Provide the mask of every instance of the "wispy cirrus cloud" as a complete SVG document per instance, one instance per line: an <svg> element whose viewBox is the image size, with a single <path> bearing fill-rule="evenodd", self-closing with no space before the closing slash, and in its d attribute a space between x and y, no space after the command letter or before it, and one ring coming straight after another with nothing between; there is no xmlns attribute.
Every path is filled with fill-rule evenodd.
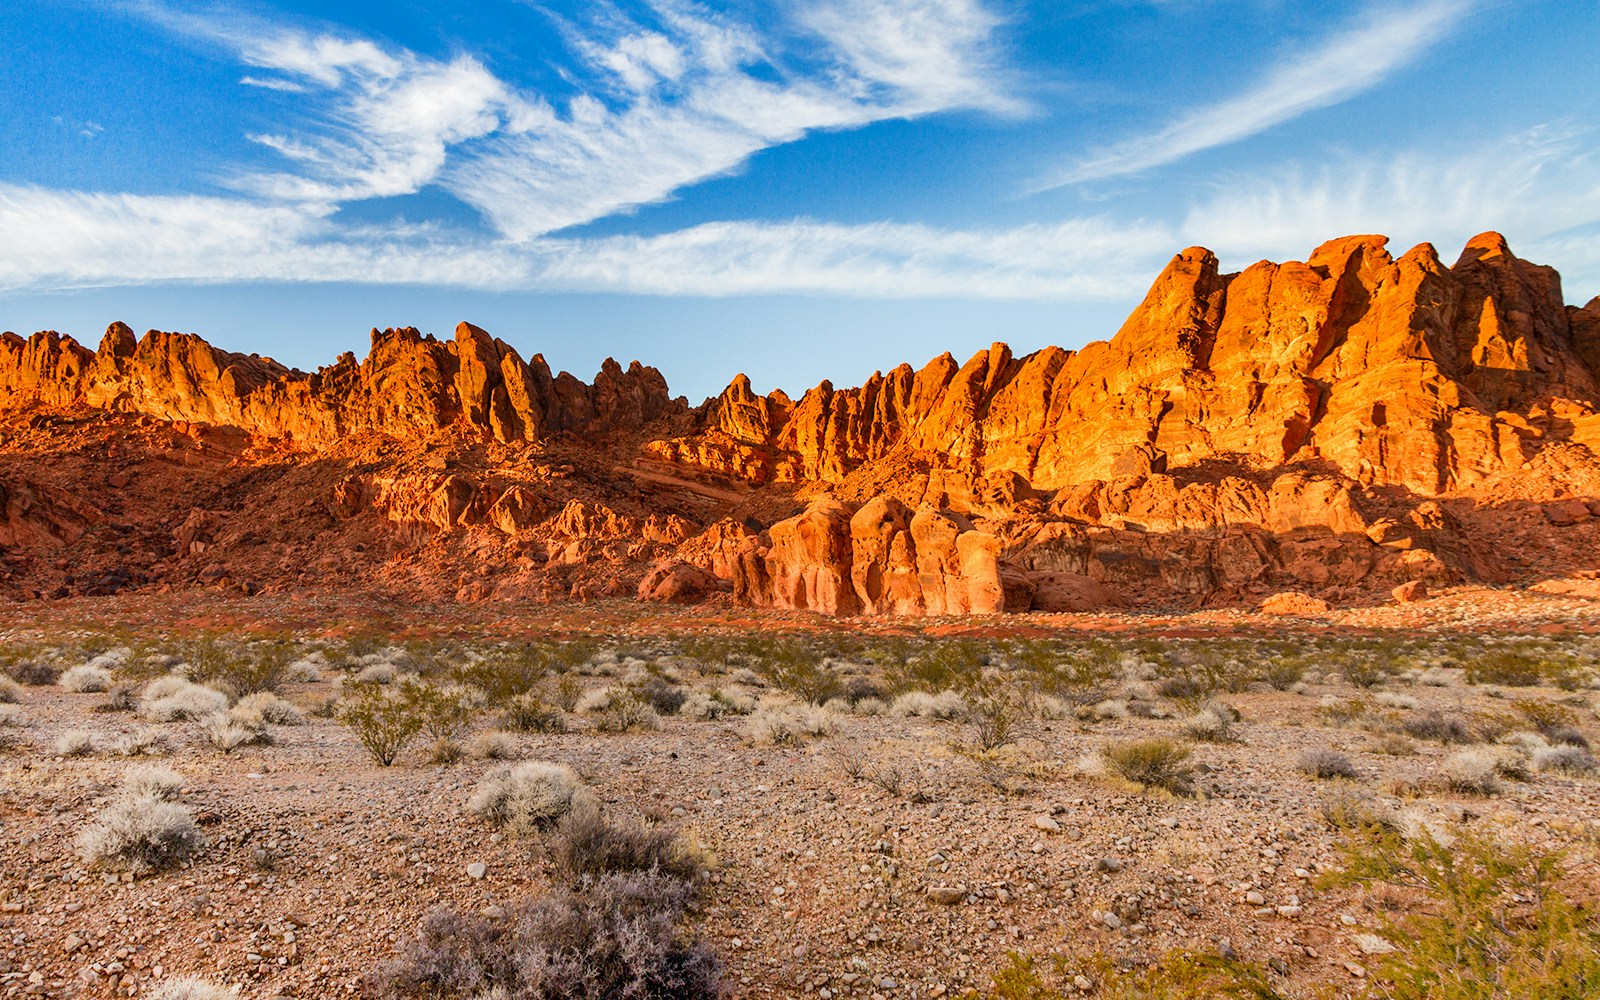
<svg viewBox="0 0 1600 1000"><path fill-rule="evenodd" d="M648 0L632 18L615 8L587 23L563 23L580 91L557 102L504 82L470 54L441 60L356 37L156 11L163 24L229 46L252 71L242 83L305 95L301 119L291 127L250 137L283 157L281 169L243 172L231 181L242 190L271 199L340 202L407 194L435 184L474 208L504 237L521 241L665 200L687 186L738 170L757 152L817 132L967 108L1014 115L1025 106L1010 93L995 34L1002 22L982 0L799 0L784 32L765 31L683 0Z"/></svg>
<svg viewBox="0 0 1600 1000"><path fill-rule="evenodd" d="M1211 193L1192 206L1177 229L1184 240L1202 242L1230 260L1243 263L1258 257L1282 258L1299 255L1335 235L1371 232L1391 235L1403 249L1417 242L1433 241L1448 264L1465 240L1486 229L1499 229L1514 238L1514 250L1529 259L1560 261L1567 287L1583 297L1600 291L1600 253L1581 251L1581 247L1600 244L1600 159L1592 151L1594 130L1557 123L1460 150L1407 150L1392 154L1341 157L1312 166L1290 163L1252 172L1248 177L1230 173L1217 178Z"/></svg>
<svg viewBox="0 0 1600 1000"><path fill-rule="evenodd" d="M1317 109L1337 104L1374 87L1448 36L1469 12L1472 0L1423 0L1412 4L1370 6L1359 20L1328 37L1309 50L1287 54L1252 87L1218 103L1194 109L1160 130L1115 144L1037 183L1035 191L1138 173L1178 161L1197 152L1237 142Z"/></svg>
<svg viewBox="0 0 1600 1000"><path fill-rule="evenodd" d="M31 248L27 255L0 256L0 291L176 282L294 281L432 285L499 290L597 291L642 294L714 296L781 293L821 293L888 298L965 297L1021 299L1112 298L1137 294L1172 242L1168 228L1148 223L1129 225L1098 218L995 230L950 230L914 224L843 225L803 220L773 223L719 222L650 237L549 238L513 244L421 225L355 229L335 224L324 210L305 205L259 206L237 198L88 194L0 184L0 228Z"/></svg>

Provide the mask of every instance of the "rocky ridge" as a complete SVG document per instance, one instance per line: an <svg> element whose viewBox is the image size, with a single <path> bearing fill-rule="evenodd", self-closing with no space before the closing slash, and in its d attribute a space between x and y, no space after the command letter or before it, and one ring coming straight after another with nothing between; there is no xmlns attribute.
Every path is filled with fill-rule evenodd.
<svg viewBox="0 0 1600 1000"><path fill-rule="evenodd" d="M54 333L0 337L1 590L19 598L200 584L275 589L362 584L425 597L715 599L841 614L945 614L1250 603L1287 589L1347 603L1467 581L1508 582L1594 569L1600 504L1600 299L1568 307L1554 270L1517 259L1498 234L1483 234L1448 267L1426 243L1394 259L1379 235L1331 240L1303 262L1261 263L1229 275L1200 247L1177 254L1115 337L1072 351L1051 347L1020 358L1000 343L960 364L949 355L876 375L858 388L758 395L743 375L698 408L671 397L658 370L608 361L588 384L463 322L449 342L410 329L375 331L365 361L348 354L313 374L213 347L197 336L111 327L95 351Z"/></svg>

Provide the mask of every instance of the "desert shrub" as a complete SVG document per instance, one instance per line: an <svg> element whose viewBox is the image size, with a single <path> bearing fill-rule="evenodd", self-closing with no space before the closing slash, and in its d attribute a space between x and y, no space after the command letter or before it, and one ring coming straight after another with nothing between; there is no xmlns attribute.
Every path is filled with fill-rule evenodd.
<svg viewBox="0 0 1600 1000"><path fill-rule="evenodd" d="M458 740L470 726L475 709L483 697L477 689L458 684L438 684L413 678L399 687L398 696L410 701L419 718L423 732L437 740Z"/></svg>
<svg viewBox="0 0 1600 1000"><path fill-rule="evenodd" d="M14 704L20 702L23 692L23 688L19 683L7 675L0 674L0 704Z"/></svg>
<svg viewBox="0 0 1600 1000"><path fill-rule="evenodd" d="M488 760L513 760L521 755L516 739L509 733L498 731L488 731L479 734L471 741L470 750L474 756Z"/></svg>
<svg viewBox="0 0 1600 1000"><path fill-rule="evenodd" d="M229 698L221 692L179 677L161 678L147 686L136 713L142 718L155 722L193 721L227 710Z"/></svg>
<svg viewBox="0 0 1600 1000"><path fill-rule="evenodd" d="M366 665L358 671L352 679L356 684L371 685L391 685L398 679L399 674L394 664L385 662Z"/></svg>
<svg viewBox="0 0 1600 1000"><path fill-rule="evenodd" d="M536 693L528 692L511 699L503 716L505 727L520 732L532 732L548 734L559 734L567 731L567 723L562 711L542 700Z"/></svg>
<svg viewBox="0 0 1600 1000"><path fill-rule="evenodd" d="M242 718L233 712L217 712L204 717L198 722L198 730L203 740L218 750L228 753L242 746L257 745L272 745L273 738L265 723L251 724L260 718Z"/></svg>
<svg viewBox="0 0 1600 1000"><path fill-rule="evenodd" d="M576 710L578 702L583 693L582 683L577 676L571 673L566 673L559 677L553 688L553 699L556 705L566 712L572 712Z"/></svg>
<svg viewBox="0 0 1600 1000"><path fill-rule="evenodd" d="M698 720L714 720L722 717L730 711L728 703L722 699L696 691L688 693L677 714L686 718Z"/></svg>
<svg viewBox="0 0 1600 1000"><path fill-rule="evenodd" d="M889 714L895 717L913 717L952 720L960 718L965 712L967 707L961 695L954 690L946 689L935 695L919 690L911 690L898 695L889 706Z"/></svg>
<svg viewBox="0 0 1600 1000"><path fill-rule="evenodd" d="M428 757L430 762L437 765L446 766L456 764L466 756L466 749L457 741L449 737L439 737L429 746Z"/></svg>
<svg viewBox="0 0 1600 1000"><path fill-rule="evenodd" d="M1143 739L1109 743L1102 749L1102 757L1108 770L1117 777L1146 789L1159 788L1175 794L1186 795L1192 791L1193 768L1187 763L1192 752L1189 748L1168 739Z"/></svg>
<svg viewBox="0 0 1600 1000"><path fill-rule="evenodd" d="M1491 684L1509 687L1535 687L1544 679L1558 680L1568 672L1568 668L1556 661L1529 651L1514 649L1500 649L1481 653L1471 658L1465 665L1465 676L1468 683L1476 685Z"/></svg>
<svg viewBox="0 0 1600 1000"><path fill-rule="evenodd" d="M1133 963L1098 954L1079 959L1057 954L1049 964L1015 951L1007 953L1006 963L993 973L988 1000L1061 1000L1090 993L1101 1000L1286 1000L1273 988L1265 970L1240 960L1185 951L1170 951L1152 961Z"/></svg>
<svg viewBox="0 0 1600 1000"><path fill-rule="evenodd" d="M186 675L198 683L224 690L237 697L264 691L276 692L288 677L290 665L296 658L295 646L291 642L277 640L256 642L246 646L226 643L211 637L199 637L181 645L178 653L187 666Z"/></svg>
<svg viewBox="0 0 1600 1000"><path fill-rule="evenodd" d="M1412 738L1434 741L1443 744L1463 744L1476 742L1476 735L1467 721L1458 716L1445 714L1435 709L1403 720L1400 724L1400 729Z"/></svg>
<svg viewBox="0 0 1600 1000"><path fill-rule="evenodd" d="M1359 772L1350 758L1343 754L1328 748L1314 748L1304 751L1298 758L1297 769L1301 772L1317 779L1326 779L1343 778L1354 779L1359 777Z"/></svg>
<svg viewBox="0 0 1600 1000"><path fill-rule="evenodd" d="M135 765L126 769L122 784L122 793L132 797L151 797L167 801L176 801L179 797L185 781L178 772L160 765Z"/></svg>
<svg viewBox="0 0 1600 1000"><path fill-rule="evenodd" d="M1020 690L1012 684L981 682L970 687L964 699L966 730L971 736L971 746L979 752L987 754L1036 735L1039 729L1031 700Z"/></svg>
<svg viewBox="0 0 1600 1000"><path fill-rule="evenodd" d="M1304 660L1295 656L1276 656L1268 659L1260 671L1262 679L1273 688L1280 691L1291 690L1304 679L1306 667Z"/></svg>
<svg viewBox="0 0 1600 1000"><path fill-rule="evenodd" d="M1218 743L1234 743L1242 741L1235 726L1241 720L1241 715L1237 709L1228 703L1214 700L1206 704L1197 712L1184 721L1184 731L1191 738L1200 741Z"/></svg>
<svg viewBox="0 0 1600 1000"><path fill-rule="evenodd" d="M151 727L120 735L107 746L108 752L124 757L161 755L170 751L165 735Z"/></svg>
<svg viewBox="0 0 1600 1000"><path fill-rule="evenodd" d="M102 867L122 867L136 872L162 870L181 864L202 846L203 841L190 810L185 805L165 800L155 794L123 794L114 798L78 836L76 844L79 855L89 864Z"/></svg>
<svg viewBox="0 0 1600 1000"><path fill-rule="evenodd" d="M518 834L530 833L548 827L573 810L596 807L594 796L570 769L562 765L543 761L532 761L512 766L494 768L482 778L468 803L469 811L490 822Z"/></svg>
<svg viewBox="0 0 1600 1000"><path fill-rule="evenodd" d="M1534 751L1532 757L1534 767L1540 771L1549 771L1574 776L1584 776L1594 774L1600 766L1593 754L1585 748L1568 745L1542 748Z"/></svg>
<svg viewBox="0 0 1600 1000"><path fill-rule="evenodd" d="M35 658L23 658L6 665L6 672L18 683L29 686L50 686L56 683L60 674L59 668L46 660Z"/></svg>
<svg viewBox="0 0 1600 1000"><path fill-rule="evenodd" d="M240 699L233 708L236 712L257 716L266 723L275 725L292 726L304 725L304 716L294 704L270 692L263 691L250 694Z"/></svg>
<svg viewBox="0 0 1600 1000"><path fill-rule="evenodd" d="M636 695L660 715L669 716L678 714L688 696L688 692L682 687L673 684L660 677L653 676L634 688Z"/></svg>
<svg viewBox="0 0 1600 1000"><path fill-rule="evenodd" d="M661 724L660 717L654 709L630 690L614 691L605 707L600 710L595 724L598 731L609 733L622 733L638 729L659 729Z"/></svg>
<svg viewBox="0 0 1600 1000"><path fill-rule="evenodd" d="M1576 906L1563 891L1564 874L1561 854L1541 852L1498 836L1468 832L1446 845L1425 831L1410 839L1386 830L1367 830L1343 842L1344 871L1329 880L1333 885L1364 887L1383 884L1417 895L1421 900L1387 916L1382 932L1396 950L1379 958L1374 974L1383 995L1404 1000L1562 1000L1600 995L1600 929L1593 912Z"/></svg>
<svg viewBox="0 0 1600 1000"><path fill-rule="evenodd" d="M1373 830L1398 831L1401 825L1399 819L1389 807L1365 795L1341 794L1325 799L1317 809L1316 815L1332 830L1346 833Z"/></svg>
<svg viewBox="0 0 1600 1000"><path fill-rule="evenodd" d="M96 712L114 712L131 711L135 704L135 686L128 683L114 683L107 690L107 700L101 704L94 707Z"/></svg>
<svg viewBox="0 0 1600 1000"><path fill-rule="evenodd" d="M577 888L561 888L542 898L509 906L503 918L436 910L423 919L417 937L402 950L401 956L366 977L366 993L382 1000L421 998L457 1000L491 996L517 1000L651 1000L718 1000L723 996L720 964L708 945L689 939L680 927L693 893L684 883L655 872L601 876Z"/></svg>
<svg viewBox="0 0 1600 1000"><path fill-rule="evenodd" d="M112 681L110 672L102 668L86 664L82 664L71 668L60 675L57 684L65 690L77 693L94 693L107 691Z"/></svg>
<svg viewBox="0 0 1600 1000"><path fill-rule="evenodd" d="M801 643L790 641L772 641L753 653L754 667L767 682L806 701L819 704L838 694L842 687L840 678L815 652Z"/></svg>
<svg viewBox="0 0 1600 1000"><path fill-rule="evenodd" d="M78 729L62 732L56 740L54 746L54 752L56 756L69 758L87 756L93 754L95 750L95 742L94 735L89 731Z"/></svg>
<svg viewBox="0 0 1600 1000"><path fill-rule="evenodd" d="M454 680L484 692L492 705L507 702L520 695L528 694L540 686L552 670L552 650L547 645L513 644L493 649L480 659L457 666L453 672Z"/></svg>
<svg viewBox="0 0 1600 1000"><path fill-rule="evenodd" d="M1365 689L1375 687L1394 676L1396 672L1392 663L1374 656L1357 653L1351 653L1343 658L1339 665L1339 671L1346 681L1355 687Z"/></svg>
<svg viewBox="0 0 1600 1000"><path fill-rule="evenodd" d="M238 987L226 987L196 978L183 977L164 980L150 995L150 1000L240 1000L240 992Z"/></svg>
<svg viewBox="0 0 1600 1000"><path fill-rule="evenodd" d="M1455 752L1444 759L1440 764L1437 771L1438 782L1446 789L1459 794L1491 796L1499 793L1500 787L1500 762L1495 754L1485 749L1470 749Z"/></svg>
<svg viewBox="0 0 1600 1000"><path fill-rule="evenodd" d="M1377 692L1373 699L1379 706L1400 710L1409 710L1416 709L1419 705L1418 699L1410 695L1398 692L1388 691Z"/></svg>
<svg viewBox="0 0 1600 1000"><path fill-rule="evenodd" d="M755 746L791 746L813 737L830 736L838 730L838 719L835 714L823 708L810 705L787 705L774 709L759 709L745 720L741 731L746 740Z"/></svg>
<svg viewBox="0 0 1600 1000"><path fill-rule="evenodd" d="M373 760L381 766L391 766L400 753L423 729L424 720L415 702L405 690L374 684L350 684L348 693L339 706L339 719L354 732L358 740Z"/></svg>
<svg viewBox="0 0 1600 1000"><path fill-rule="evenodd" d="M692 885L705 871L705 861L701 854L685 846L671 830L648 828L636 822L611 823L595 809L580 809L562 817L549 841L548 848L557 872L574 885L587 877L624 873L658 872Z"/></svg>

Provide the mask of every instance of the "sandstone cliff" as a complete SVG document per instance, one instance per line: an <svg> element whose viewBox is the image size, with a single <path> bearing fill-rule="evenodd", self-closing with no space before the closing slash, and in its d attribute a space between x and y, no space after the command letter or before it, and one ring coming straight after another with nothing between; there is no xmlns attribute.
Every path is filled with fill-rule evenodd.
<svg viewBox="0 0 1600 1000"><path fill-rule="evenodd" d="M195 336L111 327L95 351L53 333L0 336L0 592L16 597L101 593L146 586L333 587L358 579L396 594L459 600L619 597L674 601L715 600L843 614L926 615L1256 602L1283 589L1354 601L1468 581L1514 581L1600 566L1600 299L1568 307L1554 270L1521 260L1492 232L1474 239L1450 267L1427 244L1392 258L1381 236L1352 236L1319 246L1306 262L1261 263L1229 275L1201 248L1177 254L1115 337L1072 351L1052 347L1018 359L1001 343L960 364L947 353L916 369L905 364L856 388L758 395L744 376L692 411L655 369L607 361L590 385L463 322L447 342L410 329L373 331L370 353L306 374L261 357L223 352Z"/></svg>

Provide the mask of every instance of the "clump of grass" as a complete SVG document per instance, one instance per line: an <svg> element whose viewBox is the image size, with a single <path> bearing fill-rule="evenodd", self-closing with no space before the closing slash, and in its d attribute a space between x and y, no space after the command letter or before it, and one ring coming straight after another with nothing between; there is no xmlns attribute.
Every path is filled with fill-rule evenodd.
<svg viewBox="0 0 1600 1000"><path fill-rule="evenodd" d="M595 809L595 797L568 767L559 764L541 761L532 761L512 766L501 766L484 775L468 804L469 811L515 834L527 834L547 828L575 809Z"/></svg>
<svg viewBox="0 0 1600 1000"><path fill-rule="evenodd" d="M487 760L514 760L520 756L520 750L515 737L508 733L500 731L487 731L479 734L471 741L470 750L473 756Z"/></svg>
<svg viewBox="0 0 1600 1000"><path fill-rule="evenodd" d="M1328 748L1313 748L1303 752L1297 760L1297 769L1303 773L1315 778L1325 780L1338 778L1351 779L1359 778L1360 773L1348 756Z"/></svg>
<svg viewBox="0 0 1600 1000"><path fill-rule="evenodd" d="M228 697L221 692L192 682L185 678L169 675L146 686L143 699L135 712L142 718L155 722L192 721L228 709Z"/></svg>
<svg viewBox="0 0 1600 1000"><path fill-rule="evenodd" d="M1477 741L1477 735L1470 724L1459 716L1446 714L1435 709L1406 719L1400 723L1400 729L1413 738L1447 744L1469 744Z"/></svg>
<svg viewBox="0 0 1600 1000"><path fill-rule="evenodd" d="M1219 700L1212 700L1184 721L1184 731L1192 739L1204 742L1221 743L1242 743L1236 725L1242 718L1241 714L1234 706Z"/></svg>
<svg viewBox="0 0 1600 1000"><path fill-rule="evenodd" d="M547 845L557 873L571 883L607 874L659 872L686 883L694 883L706 870L706 860L703 854L688 847L671 830L646 827L635 822L611 823L594 809L580 809L563 816Z"/></svg>
<svg viewBox="0 0 1600 1000"><path fill-rule="evenodd" d="M224 753L229 753L242 746L261 746L270 745L274 742L272 734L259 715L241 714L232 711L212 713L198 722L198 730L203 740Z"/></svg>
<svg viewBox="0 0 1600 1000"><path fill-rule="evenodd" d="M66 758L82 757L92 755L97 747L94 734L86 730L76 729L65 731L59 735L54 745L55 756Z"/></svg>
<svg viewBox="0 0 1600 1000"><path fill-rule="evenodd" d="M165 980L149 995L152 1000L240 1000L240 991L238 987L226 987L196 978L184 977Z"/></svg>
<svg viewBox="0 0 1600 1000"><path fill-rule="evenodd" d="M747 741L756 746L791 746L810 738L829 736L838 730L838 717L826 708L808 705L787 705L774 709L759 709L746 719L740 730Z"/></svg>
<svg viewBox="0 0 1600 1000"><path fill-rule="evenodd" d="M184 780L178 772L160 765L133 765L125 771L122 785L123 793L137 797L151 797L167 801L177 801L184 786Z"/></svg>
<svg viewBox="0 0 1600 1000"><path fill-rule="evenodd" d="M112 680L110 672L100 667L87 664L82 664L71 668L60 675L57 684L65 690L76 693L93 693L104 692L110 687Z"/></svg>
<svg viewBox="0 0 1600 1000"><path fill-rule="evenodd" d="M234 712L258 716L265 723L284 726L299 726L305 723L304 716L294 704L271 692L262 691L247 695L239 700L234 707Z"/></svg>
<svg viewBox="0 0 1600 1000"><path fill-rule="evenodd" d="M8 675L0 674L0 704L15 704L21 701L23 693L23 687Z"/></svg>
<svg viewBox="0 0 1600 1000"><path fill-rule="evenodd" d="M431 763L443 766L453 765L461 761L466 755L466 749L457 741L449 737L440 737L431 744L428 758Z"/></svg>
<svg viewBox="0 0 1600 1000"><path fill-rule="evenodd" d="M1448 756L1440 763L1437 774L1440 784L1449 791L1467 795L1492 796L1498 794L1501 788L1500 779L1500 762L1496 755L1485 749L1471 749L1458 751Z"/></svg>
<svg viewBox="0 0 1600 1000"><path fill-rule="evenodd" d="M1600 763L1590 751L1579 746L1563 745L1543 748L1534 751L1532 760L1535 768L1542 772L1554 772L1575 777L1580 777L1595 774L1600 768Z"/></svg>
<svg viewBox="0 0 1600 1000"><path fill-rule="evenodd" d="M132 775L136 780L130 781L78 836L76 844L79 855L89 864L102 867L121 867L137 872L165 870L187 861L204 843L189 808L150 787L146 775Z"/></svg>
<svg viewBox="0 0 1600 1000"><path fill-rule="evenodd" d="M165 735L153 728L145 728L121 735L110 743L107 749L111 753L121 757L154 756L171 752Z"/></svg>
<svg viewBox="0 0 1600 1000"><path fill-rule="evenodd" d="M1187 747L1168 739L1143 739L1108 743L1100 753L1108 770L1119 778L1148 790L1154 788L1161 789L1177 795L1187 795L1193 792L1193 768L1187 763L1193 752Z"/></svg>
<svg viewBox="0 0 1600 1000"><path fill-rule="evenodd" d="M896 717L912 717L945 720L959 719L966 712L966 704L958 692L948 689L935 694L917 690L907 691L899 695L889 704L889 715Z"/></svg>

